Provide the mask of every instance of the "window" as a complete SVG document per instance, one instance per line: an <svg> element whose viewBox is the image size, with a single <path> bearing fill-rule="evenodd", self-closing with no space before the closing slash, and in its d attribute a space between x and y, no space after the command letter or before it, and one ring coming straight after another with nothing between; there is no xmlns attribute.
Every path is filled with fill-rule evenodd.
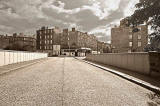
<svg viewBox="0 0 160 106"><path fill-rule="evenodd" d="M50 49L52 49L52 46L50 46Z"/></svg>
<svg viewBox="0 0 160 106"><path fill-rule="evenodd" d="M40 47L40 51L42 49L41 45Z"/></svg>
<svg viewBox="0 0 160 106"><path fill-rule="evenodd" d="M41 44L42 44L41 40L40 43Z"/></svg>
<svg viewBox="0 0 160 106"><path fill-rule="evenodd" d="M141 42L138 42L138 47L141 47L142 43L141 45Z"/></svg>
<svg viewBox="0 0 160 106"><path fill-rule="evenodd" d="M141 35L138 35L138 39L140 40L141 39Z"/></svg>
<svg viewBox="0 0 160 106"><path fill-rule="evenodd" d="M133 42L129 42L129 45L131 48L133 44L131 43Z"/></svg>
<svg viewBox="0 0 160 106"><path fill-rule="evenodd" d="M52 44L52 40L50 40L51 45Z"/></svg>
<svg viewBox="0 0 160 106"><path fill-rule="evenodd" d="M132 39L132 35L129 35L129 39Z"/></svg>
<svg viewBox="0 0 160 106"><path fill-rule="evenodd" d="M45 39L45 43L46 45L46 41Z"/></svg>
<svg viewBox="0 0 160 106"><path fill-rule="evenodd" d="M45 45L45 49L46 51L46 47Z"/></svg>

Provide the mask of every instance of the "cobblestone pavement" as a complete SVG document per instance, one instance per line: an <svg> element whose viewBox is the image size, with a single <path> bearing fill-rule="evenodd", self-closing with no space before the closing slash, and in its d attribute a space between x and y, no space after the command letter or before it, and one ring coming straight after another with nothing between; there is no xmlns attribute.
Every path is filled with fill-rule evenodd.
<svg viewBox="0 0 160 106"><path fill-rule="evenodd" d="M152 93L152 92L135 84L121 78L117 76L85 63L77 60L71 57L65 57L57 58L49 58L47 61L24 68L6 75L0 76L0 106L149 106L156 103L147 95Z"/></svg>

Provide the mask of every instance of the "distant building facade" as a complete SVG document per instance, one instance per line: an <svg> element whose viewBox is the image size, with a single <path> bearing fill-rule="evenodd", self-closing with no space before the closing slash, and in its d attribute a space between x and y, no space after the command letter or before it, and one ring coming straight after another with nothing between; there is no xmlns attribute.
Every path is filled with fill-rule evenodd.
<svg viewBox="0 0 160 106"><path fill-rule="evenodd" d="M103 42L98 41L97 44L97 51L99 51L101 53L111 53L112 52L111 49L111 44Z"/></svg>
<svg viewBox="0 0 160 106"><path fill-rule="evenodd" d="M61 43L62 55L63 53L67 54L67 52L71 52L70 56L71 55L72 57L73 55L78 56L85 53L93 50L97 50L97 38L93 35L89 35L89 34L78 31L74 28L73 27L71 31L67 30L69 29L64 29L62 34Z"/></svg>
<svg viewBox="0 0 160 106"><path fill-rule="evenodd" d="M15 33L14 32L13 36L1 36L0 39L1 49L12 50L27 51L36 51L36 41L35 37L31 36L22 35L22 33L19 34L19 35Z"/></svg>
<svg viewBox="0 0 160 106"><path fill-rule="evenodd" d="M17 50L28 51L36 51L36 40L35 36L28 36L21 33L19 35L15 34L14 33L12 37L10 37L10 42L9 40L11 48L13 48L13 50Z"/></svg>
<svg viewBox="0 0 160 106"><path fill-rule="evenodd" d="M120 25L119 27L115 27L111 29L111 38L112 52L116 53L131 52L143 52L145 47L148 43L148 26L145 25L137 26L137 30L135 33L133 28L128 26L128 23L126 19L122 19L124 20L121 20Z"/></svg>
<svg viewBox="0 0 160 106"><path fill-rule="evenodd" d="M61 30L57 27L50 29L47 27L43 27L39 30L37 30L37 35L36 39L37 37L37 43L36 41L37 45L37 50L41 52L45 52L49 54L49 56L50 56L54 55L53 50L53 45L61 45Z"/></svg>
<svg viewBox="0 0 160 106"><path fill-rule="evenodd" d="M6 34L6 36L2 35L0 35L0 49L7 49L7 48L9 45L9 38Z"/></svg>

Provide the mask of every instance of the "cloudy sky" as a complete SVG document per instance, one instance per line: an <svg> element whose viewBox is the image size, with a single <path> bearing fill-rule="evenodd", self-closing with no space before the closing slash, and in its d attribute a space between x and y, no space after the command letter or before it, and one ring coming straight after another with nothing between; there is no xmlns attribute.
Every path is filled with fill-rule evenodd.
<svg viewBox="0 0 160 106"><path fill-rule="evenodd" d="M26 34L35 34L37 29L38 29L42 26L46 26L50 27L57 26L61 28L67 28L76 27L78 30L86 32L93 33L100 39L105 41L109 41L110 39L110 31L111 27L115 24L119 24L119 20L123 18L132 14L134 10L134 5L140 0L0 0L0 34L7 34L5 33L11 34L15 32L18 32L16 33L22 32Z"/></svg>

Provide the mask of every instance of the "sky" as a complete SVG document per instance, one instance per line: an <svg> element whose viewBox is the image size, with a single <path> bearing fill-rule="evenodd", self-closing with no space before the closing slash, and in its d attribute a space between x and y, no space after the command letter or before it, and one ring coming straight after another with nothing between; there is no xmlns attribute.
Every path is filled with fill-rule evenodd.
<svg viewBox="0 0 160 106"><path fill-rule="evenodd" d="M125 18L123 17L129 16L133 13L135 9L135 5L140 0L0 0L0 34L11 34L16 32L17 33L23 32L25 34L29 35L36 34L36 30L44 26L52 27L56 26L62 28L62 29L66 28L70 28L74 27L78 30L83 32L87 32L90 34L95 34L99 40L103 41L108 42L110 41L111 29L112 26L119 24L120 19Z"/></svg>

